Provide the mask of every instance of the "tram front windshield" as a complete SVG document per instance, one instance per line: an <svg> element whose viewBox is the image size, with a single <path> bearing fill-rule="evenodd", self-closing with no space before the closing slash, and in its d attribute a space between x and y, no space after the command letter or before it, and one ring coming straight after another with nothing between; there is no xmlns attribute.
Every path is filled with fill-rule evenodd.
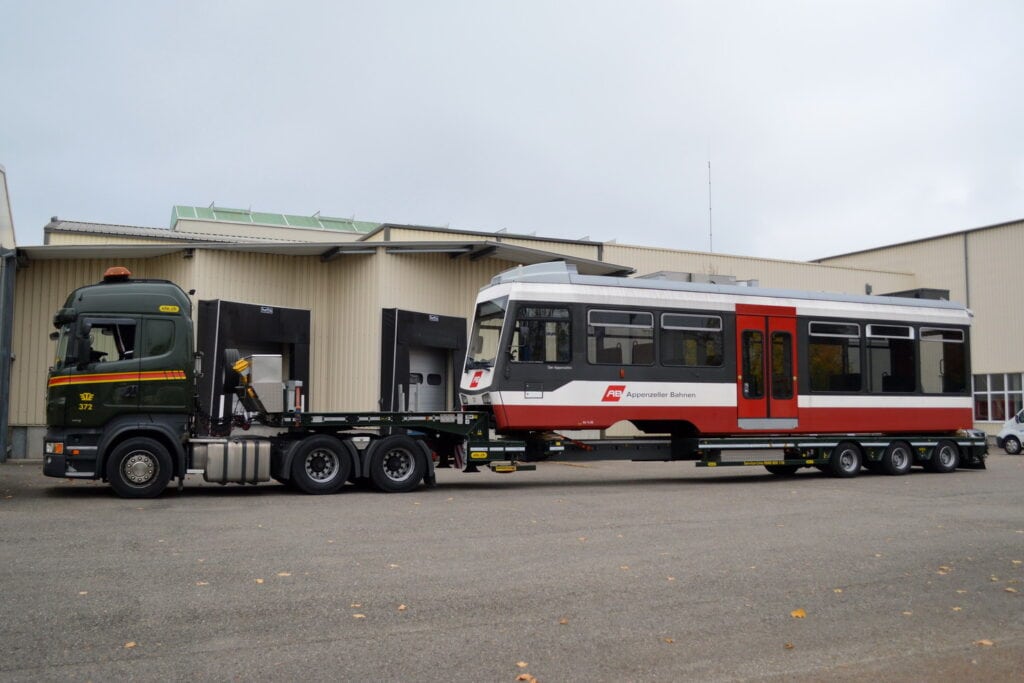
<svg viewBox="0 0 1024 683"><path fill-rule="evenodd" d="M466 370L488 368L493 368L498 352L500 336L508 302L507 297L484 302L477 304L466 363Z"/></svg>

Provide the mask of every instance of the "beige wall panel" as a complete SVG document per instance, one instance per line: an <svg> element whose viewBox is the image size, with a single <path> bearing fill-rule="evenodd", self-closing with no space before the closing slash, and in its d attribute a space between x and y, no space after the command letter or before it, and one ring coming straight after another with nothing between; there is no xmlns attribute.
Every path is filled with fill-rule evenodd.
<svg viewBox="0 0 1024 683"><path fill-rule="evenodd" d="M84 245L103 244L107 245L116 244L182 244L181 240L143 237L137 237L126 235L122 235L62 232L51 231L47 233L47 245Z"/></svg>
<svg viewBox="0 0 1024 683"><path fill-rule="evenodd" d="M376 364L367 360L379 358L380 332L376 259L368 255L343 256L324 264L318 257L298 257L213 251L196 252L196 260L202 259L196 272L204 275L192 285L198 289L196 299L222 299L256 304L311 309L310 409L320 411L361 410L376 409L379 370Z"/></svg>
<svg viewBox="0 0 1024 683"><path fill-rule="evenodd" d="M910 273L892 272L876 269L851 269L805 263L649 248L624 245L605 245L603 260L635 267L639 276L665 270L712 275L731 275L740 280L757 280L762 287L859 294L865 293L865 284L871 284L874 293L913 288L915 279Z"/></svg>
<svg viewBox="0 0 1024 683"><path fill-rule="evenodd" d="M570 242L549 241L511 238L502 238L501 243L537 250L552 252L568 256L593 260L598 260L599 252L599 245L587 244L577 244ZM603 261L609 261L617 263L608 258L606 253Z"/></svg>
<svg viewBox="0 0 1024 683"><path fill-rule="evenodd" d="M313 309L311 349L311 382L313 390L313 409L321 411L378 411L380 367L381 321L379 300L381 296L381 258L368 255L352 255L321 264L316 259L310 262L321 266L315 277L315 298L303 306Z"/></svg>
<svg viewBox="0 0 1024 683"><path fill-rule="evenodd" d="M461 233L454 231L441 230L437 231L392 227L384 231L378 231L370 241L385 241L385 232L387 232L387 241L396 242L401 242L405 241L412 242L435 241L446 242L456 241L460 242L493 240L493 237L485 235Z"/></svg>
<svg viewBox="0 0 1024 683"><path fill-rule="evenodd" d="M1024 222L1010 226L968 233L968 268L970 283L970 306L975 315L972 333L972 373L980 374L1024 371L1024 314L1020 313L1021 308L1012 303L1021 291L1019 284L1022 258L1024 260Z"/></svg>
<svg viewBox="0 0 1024 683"><path fill-rule="evenodd" d="M460 317L471 318L477 294L480 288L489 283L493 275L518 265L504 260L486 258L472 261L464 257L453 261L447 254L392 254L381 260L386 266L386 271L382 274L388 286L382 288L381 308L392 308Z"/></svg>
<svg viewBox="0 0 1024 683"><path fill-rule="evenodd" d="M964 276L964 234L957 234L925 241L895 246L828 259L825 263L836 266L873 268L916 273L915 283L911 288L926 288L949 289L951 300L961 302L966 301L966 290Z"/></svg>

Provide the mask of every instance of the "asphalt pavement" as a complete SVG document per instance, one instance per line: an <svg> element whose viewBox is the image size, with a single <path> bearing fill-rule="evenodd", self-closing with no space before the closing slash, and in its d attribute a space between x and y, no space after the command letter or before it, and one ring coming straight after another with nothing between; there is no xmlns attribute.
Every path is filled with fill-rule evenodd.
<svg viewBox="0 0 1024 683"><path fill-rule="evenodd" d="M304 496L276 484L220 487L191 478L184 489L143 501L117 499L104 483L44 479L39 462L0 464L0 681L92 680L611 681L850 681L1021 680L1024 675L1024 458L992 451L988 470L892 477L868 474L842 481L809 469L783 479L757 468L699 469L689 463L545 462L534 472L469 474L439 469L438 486L405 494L382 494L351 487L334 496Z"/></svg>

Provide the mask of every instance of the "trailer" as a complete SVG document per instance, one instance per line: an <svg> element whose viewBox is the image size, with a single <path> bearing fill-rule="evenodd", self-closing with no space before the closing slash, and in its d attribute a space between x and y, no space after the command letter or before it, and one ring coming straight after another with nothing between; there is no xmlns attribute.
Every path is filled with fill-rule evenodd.
<svg viewBox="0 0 1024 683"><path fill-rule="evenodd" d="M109 268L100 282L75 289L54 316L56 351L48 376L43 473L50 477L106 480L120 497L157 497L176 479L179 489L190 474L218 484L255 484L276 480L308 494L334 494L349 482L364 483L385 492L404 492L436 483L436 467L505 473L536 469L535 461L582 452L615 459L693 461L699 466L762 465L774 474L789 475L806 466L849 478L865 468L901 475L917 464L938 472L985 465L985 437L964 426L964 389L956 383L966 370L967 321L964 315L937 306L907 330L940 343L938 364L949 371L936 400L920 387L904 406L850 419L856 430L803 431L798 411L795 333L797 321L775 326L760 308L762 338L755 346L750 329L737 332L746 352L738 393L756 407L725 399L720 379L737 367L724 357L730 350L714 332L739 330L736 314L724 312L722 301L705 297L703 324L716 317L720 328L700 327L700 344L679 352L723 367L681 368L662 340L641 349L643 337L627 333L615 347L602 347L575 330L624 328L641 330L640 319L608 299L585 305L573 289L557 291L578 303L562 306L538 293L537 284L579 285L565 266L544 265L501 275L481 293L460 391L464 410L432 412L306 412L301 383L282 377L282 356L262 353L241 358L227 349L225 384L236 404L228 417L216 419L200 411L196 388L204 360L195 350L191 299L170 281L133 279L126 268ZM626 420L659 437L592 444L560 432ZM688 332L693 321L661 295L660 326L667 332ZM596 277L585 286L618 298L625 279ZM908 420L910 429L893 429L883 414L895 410ZM907 344L884 346L894 363ZM902 328L890 319L867 326ZM600 395L596 403L583 394L596 386ZM622 339L636 342L622 357ZM594 363L588 354L597 349L606 354ZM620 354L610 363L607 349L616 347ZM632 381L641 362L643 383ZM866 391L852 402L872 400ZM533 292L520 303L517 291ZM789 363L781 375L775 361Z"/></svg>

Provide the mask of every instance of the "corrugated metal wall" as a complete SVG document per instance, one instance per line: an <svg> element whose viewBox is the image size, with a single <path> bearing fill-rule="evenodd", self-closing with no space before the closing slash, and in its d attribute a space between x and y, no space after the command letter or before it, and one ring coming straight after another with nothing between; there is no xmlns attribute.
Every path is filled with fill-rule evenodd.
<svg viewBox="0 0 1024 683"><path fill-rule="evenodd" d="M182 239L165 239L124 235L107 235L88 233L61 232L55 230L47 232L47 244L52 246L56 245L123 244L182 244Z"/></svg>
<svg viewBox="0 0 1024 683"><path fill-rule="evenodd" d="M915 285L903 289L918 288L949 289L951 300L965 302L966 294L964 275L964 233L924 241L893 246L880 249L827 259L826 264L844 267L870 267L915 273Z"/></svg>
<svg viewBox="0 0 1024 683"><path fill-rule="evenodd" d="M1024 372L1024 316L1021 303L1014 298L1023 292L1020 284L1022 264L1024 260L1024 221L1016 225L968 233L967 251L970 292L970 306L975 315L972 353L973 373Z"/></svg>

